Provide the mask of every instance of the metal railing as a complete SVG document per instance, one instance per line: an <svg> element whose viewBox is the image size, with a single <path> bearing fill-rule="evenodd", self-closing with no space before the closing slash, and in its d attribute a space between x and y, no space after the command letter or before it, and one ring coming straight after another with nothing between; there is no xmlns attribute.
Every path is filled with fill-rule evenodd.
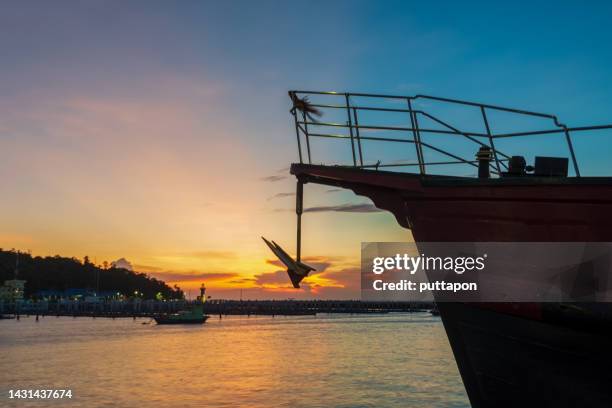
<svg viewBox="0 0 612 408"><path fill-rule="evenodd" d="M488 147L492 153L491 173L499 175L508 170L508 163L511 156L496 148L495 141L499 139L550 134L564 134L575 175L580 178L580 170L572 141L572 133L605 129L612 129L612 125L605 125L569 128L553 115L466 101L425 95L403 96L354 93L299 91L288 91L294 106L291 111L294 118L300 163L312 163L311 138L330 138L350 140L352 167L368 168L418 167L420 174L427 174L427 166L461 164L478 167L478 161L465 158L423 140L423 134L442 134L459 136L481 147ZM482 119L483 132L463 131L429 112L413 107L418 100L477 109ZM417 163L383 163L379 160L375 163L364 163L364 150L363 141L372 141L413 144ZM489 114L494 111L551 120L553 125L551 129L506 133L492 133ZM396 113L408 115L410 126L393 126L366 124L360 121L360 114L366 111L384 113ZM311 113L321 115L330 110L338 110L345 111L345 123L328 122L315 119ZM386 101L405 102L405 108L389 107L351 103L354 98L376 101L378 103ZM395 137L364 135L363 131L387 131L410 136L408 137ZM426 162L425 157L426 149L435 152L449 159ZM346 129L346 134L330 133L311 131L313 127L319 128ZM425 119L436 124L440 128L427 128L418 124ZM329 100L331 103L314 103L309 100L310 96ZM305 141L306 155L302 150L302 137Z"/></svg>

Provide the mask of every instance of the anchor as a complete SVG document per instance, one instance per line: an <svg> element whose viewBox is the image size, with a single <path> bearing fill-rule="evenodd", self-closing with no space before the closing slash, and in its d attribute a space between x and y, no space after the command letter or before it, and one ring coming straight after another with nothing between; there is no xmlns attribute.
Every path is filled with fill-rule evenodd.
<svg viewBox="0 0 612 408"><path fill-rule="evenodd" d="M274 241L269 241L262 236L262 238L270 249L287 268L287 272L294 288L300 288L300 283L311 271L315 271L316 269L308 265L301 262L301 217L303 210L303 182L298 179L296 193L296 204L297 228L296 261Z"/></svg>

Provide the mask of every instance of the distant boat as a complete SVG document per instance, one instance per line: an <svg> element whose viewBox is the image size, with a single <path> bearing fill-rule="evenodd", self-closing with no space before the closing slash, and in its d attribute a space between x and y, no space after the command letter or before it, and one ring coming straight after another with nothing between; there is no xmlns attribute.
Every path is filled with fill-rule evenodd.
<svg viewBox="0 0 612 408"><path fill-rule="evenodd" d="M183 310L176 313L158 316L154 317L155 321L159 324L203 324L207 320L209 316L203 314L203 305L199 305L187 310Z"/></svg>
<svg viewBox="0 0 612 408"><path fill-rule="evenodd" d="M204 303L206 299L205 295L206 289L204 284L202 284L200 290L200 296L198 296L198 303L188 309L180 311L176 313L160 315L153 317L157 324L202 324L210 317L204 314Z"/></svg>

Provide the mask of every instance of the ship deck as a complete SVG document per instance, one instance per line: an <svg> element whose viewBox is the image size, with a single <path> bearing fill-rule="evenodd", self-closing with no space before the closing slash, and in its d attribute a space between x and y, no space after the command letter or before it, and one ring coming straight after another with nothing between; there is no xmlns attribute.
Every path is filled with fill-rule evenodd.
<svg viewBox="0 0 612 408"><path fill-rule="evenodd" d="M367 184L396 189L401 189L411 185L416 180L423 186L456 186L460 187L473 186L536 186L573 185L612 186L612 177L585 176L577 177L539 177L530 175L517 177L485 178L464 177L458 176L424 174L367 169L358 167L330 165L318 165L299 163L292 163L290 173L302 181L333 186L341 186L351 184Z"/></svg>
<svg viewBox="0 0 612 408"><path fill-rule="evenodd" d="M313 183L344 188L371 199L376 207L391 212L402 227L412 230L413 238L418 241L427 242L607 242L612 240L612 177L574 177L560 178L527 176L480 179L476 178L441 176L392 172L348 167L302 164L296 163L291 166L291 172L301 183Z"/></svg>

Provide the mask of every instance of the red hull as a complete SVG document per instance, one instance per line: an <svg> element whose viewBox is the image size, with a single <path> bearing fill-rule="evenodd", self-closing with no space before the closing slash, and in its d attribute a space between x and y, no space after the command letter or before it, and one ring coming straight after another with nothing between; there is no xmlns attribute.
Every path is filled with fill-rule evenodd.
<svg viewBox="0 0 612 408"><path fill-rule="evenodd" d="M371 199L377 207L388 210L394 214L399 224L412 230L415 241L423 242L612 242L612 178L573 178L557 179L528 177L493 179L486 180L407 174L329 166L294 164L291 168L292 174L306 182L337 186L350 189Z"/></svg>

